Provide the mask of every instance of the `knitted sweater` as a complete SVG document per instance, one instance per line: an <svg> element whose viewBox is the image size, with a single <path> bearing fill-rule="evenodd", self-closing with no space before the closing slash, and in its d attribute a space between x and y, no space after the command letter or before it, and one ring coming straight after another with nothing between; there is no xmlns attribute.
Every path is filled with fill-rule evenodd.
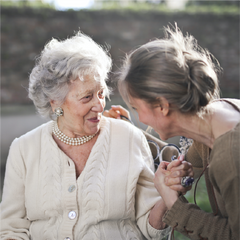
<svg viewBox="0 0 240 240"><path fill-rule="evenodd" d="M210 154L209 148L202 144L195 142L191 147L187 153L186 160L192 163L196 176L198 176L209 163L208 169L204 172L208 194L213 213L207 213L201 210L198 206L191 204L182 196L177 200L171 209L167 213L164 218L164 222L175 228L177 230L191 239L196 240L204 239L213 240L240 240L239 230L240 232L240 188L239 190L240 179L240 121L235 128L216 139L212 150ZM225 101L232 105L236 110L240 112L240 100L235 100L225 99Z"/></svg>
<svg viewBox="0 0 240 240"><path fill-rule="evenodd" d="M12 144L7 162L1 209L1 224L0 235L2 240L9 239L56 240L71 240L76 239L99 240L104 239L108 240L143 239L161 239L168 234L170 227L163 230L157 230L151 227L148 221L149 212L160 197L153 184L153 167L150 149L142 132L130 124L123 121L102 117L100 133L81 174L76 180L75 166L73 161L59 149L52 137L52 121L46 123L15 140Z"/></svg>

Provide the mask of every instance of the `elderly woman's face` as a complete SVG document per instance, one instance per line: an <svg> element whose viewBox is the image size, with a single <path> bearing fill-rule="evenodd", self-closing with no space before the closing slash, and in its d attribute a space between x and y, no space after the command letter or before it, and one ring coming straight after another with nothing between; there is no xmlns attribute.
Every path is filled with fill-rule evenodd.
<svg viewBox="0 0 240 240"><path fill-rule="evenodd" d="M95 133L99 130L100 126L99 125L105 105L105 86L103 81L96 81L93 76L85 76L83 81L78 79L72 82L69 93L68 94L63 105L61 106L64 112L64 116L60 117L58 122L60 129L68 135L67 130L77 135L91 135Z"/></svg>

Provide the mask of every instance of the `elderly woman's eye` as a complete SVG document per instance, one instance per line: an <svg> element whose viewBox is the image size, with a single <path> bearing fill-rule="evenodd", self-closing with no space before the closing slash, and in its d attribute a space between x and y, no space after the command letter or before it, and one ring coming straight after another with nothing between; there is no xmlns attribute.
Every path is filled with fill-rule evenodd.
<svg viewBox="0 0 240 240"><path fill-rule="evenodd" d="M81 99L83 103L87 103L88 102L92 99L92 95L87 95Z"/></svg>

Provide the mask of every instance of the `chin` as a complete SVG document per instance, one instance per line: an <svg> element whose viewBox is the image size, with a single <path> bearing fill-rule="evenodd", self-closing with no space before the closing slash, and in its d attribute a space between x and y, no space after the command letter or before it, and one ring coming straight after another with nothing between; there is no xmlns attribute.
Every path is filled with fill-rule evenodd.
<svg viewBox="0 0 240 240"><path fill-rule="evenodd" d="M169 139L170 138L166 136L161 134L158 132L157 132L161 140L165 141Z"/></svg>
<svg viewBox="0 0 240 240"><path fill-rule="evenodd" d="M161 137L160 135L160 139L164 141L168 140L170 138L165 137Z"/></svg>
<svg viewBox="0 0 240 240"><path fill-rule="evenodd" d="M99 131L101 123L101 119L99 122L95 123L92 122L87 124L86 126L85 124L85 130L86 128L85 132L90 135L97 133Z"/></svg>
<svg viewBox="0 0 240 240"><path fill-rule="evenodd" d="M98 125L90 129L89 128L90 135L97 133L100 129L100 124L98 124Z"/></svg>

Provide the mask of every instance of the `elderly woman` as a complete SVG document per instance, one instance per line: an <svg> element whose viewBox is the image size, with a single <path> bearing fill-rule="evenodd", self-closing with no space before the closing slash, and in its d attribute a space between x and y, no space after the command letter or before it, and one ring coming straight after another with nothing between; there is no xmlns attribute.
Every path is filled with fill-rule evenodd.
<svg viewBox="0 0 240 240"><path fill-rule="evenodd" d="M239 230L240 212L239 207L240 197L239 193L240 129L240 100L234 99L219 99L219 90L217 74L218 65L214 65L210 54L198 46L195 39L189 35L185 37L176 26L175 30L168 27L166 31L166 38L152 41L140 47L128 55L119 76L119 88L124 99L137 111L140 121L154 128L161 138L165 140L174 136L183 136L195 140L186 156L186 160L192 163L195 171L195 178L204 172L210 202L214 213L207 213L203 211L195 204L189 204L185 197L176 192L181 191L185 184L179 176L180 171L174 167L180 164L178 160L171 163L162 162L155 175L154 183L165 202L169 210L164 217L164 222L191 239L198 240L202 239L215 240L240 240ZM117 118L119 114L128 115L123 109L115 106L105 114Z"/></svg>
<svg viewBox="0 0 240 240"><path fill-rule="evenodd" d="M105 97L109 95L106 79L111 66L111 60L104 49L95 43L92 39L78 32L75 36L64 41L52 40L46 45L30 75L29 96L33 101L39 113L54 120L46 123L14 140L11 146L7 162L1 209L1 226L0 235L2 240L9 239L59 240L88 239L94 240L107 239L161 239L168 234L170 228L161 221L166 209L165 204L154 187L153 180L154 176L152 156L145 137L137 128L126 122L103 117L102 113L105 106Z"/></svg>

